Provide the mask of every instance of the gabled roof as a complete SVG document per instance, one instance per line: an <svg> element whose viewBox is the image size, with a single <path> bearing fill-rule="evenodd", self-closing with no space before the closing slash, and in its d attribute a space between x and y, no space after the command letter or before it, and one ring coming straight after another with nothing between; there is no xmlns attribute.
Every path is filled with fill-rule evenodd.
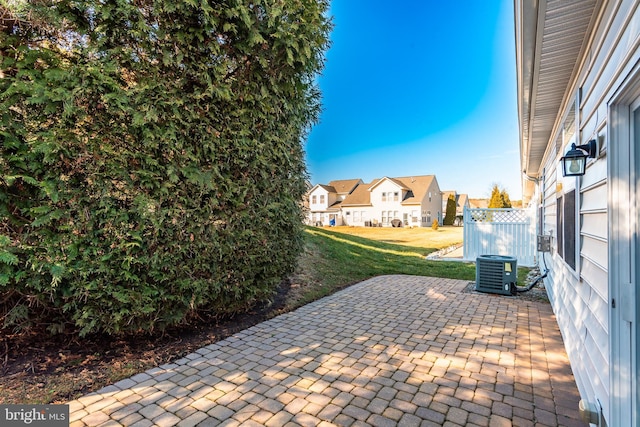
<svg viewBox="0 0 640 427"><path fill-rule="evenodd" d="M411 191L407 197L402 202L402 204L413 204L420 203L427 195L429 188L435 180L435 175L425 175L421 176L394 178L399 181Z"/></svg>
<svg viewBox="0 0 640 427"><path fill-rule="evenodd" d="M469 199L469 203L471 208L487 208L489 200L487 199Z"/></svg>
<svg viewBox="0 0 640 427"><path fill-rule="evenodd" d="M444 204L448 200L449 196L454 195L455 197L456 204L457 208L463 208L468 202L469 201L468 194L459 194L455 191L449 191L443 191L442 194L442 199Z"/></svg>
<svg viewBox="0 0 640 427"><path fill-rule="evenodd" d="M329 193L336 193L336 189L331 186L321 184L317 184L307 192L309 194L313 193L316 189L321 188L328 192Z"/></svg>
<svg viewBox="0 0 640 427"><path fill-rule="evenodd" d="M333 187L337 194L350 194L358 185L363 183L362 179L349 179L345 180L336 180L329 182L328 186Z"/></svg>
<svg viewBox="0 0 640 427"><path fill-rule="evenodd" d="M449 196L453 195L455 200L457 201L458 195L456 191L452 191L448 190L450 191L442 191L442 196L443 202L446 202L448 200Z"/></svg>
<svg viewBox="0 0 640 427"><path fill-rule="evenodd" d="M342 202L342 206L371 206L371 192L377 185L386 180L392 181L402 189L406 191L405 199L400 204L418 204L424 199L427 194L429 188L435 179L434 175L393 178L386 177L374 180L368 184L361 184Z"/></svg>
<svg viewBox="0 0 640 427"><path fill-rule="evenodd" d="M318 184L318 186L324 189L329 192L334 193L336 192L335 188L332 186L328 185Z"/></svg>
<svg viewBox="0 0 640 427"><path fill-rule="evenodd" d="M405 187L405 185L400 181L396 178L390 178L386 176L382 178L376 181L376 180L372 181L372 186L370 187L370 191L372 190L380 184L386 181L391 181L401 189L403 190L407 190L410 188Z"/></svg>
<svg viewBox="0 0 640 427"><path fill-rule="evenodd" d="M342 202L342 207L349 206L371 206L370 195L370 188L374 183L370 183L368 184L361 184L356 187L354 191L345 198Z"/></svg>

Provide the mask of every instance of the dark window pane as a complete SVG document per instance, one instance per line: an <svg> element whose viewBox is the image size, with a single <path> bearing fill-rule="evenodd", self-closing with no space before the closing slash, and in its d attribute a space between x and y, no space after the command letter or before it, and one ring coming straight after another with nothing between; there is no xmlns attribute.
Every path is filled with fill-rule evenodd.
<svg viewBox="0 0 640 427"><path fill-rule="evenodd" d="M563 234L563 208L562 210L563 204L563 198L561 197L557 199L557 208L556 212L557 224L556 230L557 238L557 250L559 255L564 258Z"/></svg>
<svg viewBox="0 0 640 427"><path fill-rule="evenodd" d="M564 242L564 257L565 261L571 268L575 270L576 264L575 254L576 246L576 231L575 216L576 212L575 207L575 189L564 196L564 237L563 235Z"/></svg>

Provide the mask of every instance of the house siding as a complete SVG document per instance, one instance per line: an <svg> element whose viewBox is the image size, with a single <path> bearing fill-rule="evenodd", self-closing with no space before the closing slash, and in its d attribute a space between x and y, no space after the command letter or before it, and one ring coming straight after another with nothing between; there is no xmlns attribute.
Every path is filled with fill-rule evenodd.
<svg viewBox="0 0 640 427"><path fill-rule="evenodd" d="M341 216L338 209L330 208L334 203L339 200L338 195L335 193L322 186L318 186L309 193L308 198L309 211L307 215L307 223L313 225L320 223L324 225L329 225L331 219L336 219L336 225L341 225Z"/></svg>
<svg viewBox="0 0 640 427"><path fill-rule="evenodd" d="M422 211L431 212L431 221L424 221L422 224L423 227L431 227L434 219L438 220L439 225L443 225L444 213L442 210L442 203L443 205L442 194L438 182L434 179L427 191L424 198L421 202L420 207Z"/></svg>
<svg viewBox="0 0 640 427"><path fill-rule="evenodd" d="M437 219L442 223L442 215L441 211L442 197L436 177L431 175L413 177L393 178L386 177L367 184L360 185L341 205L345 225L356 226L363 226L369 222L373 225L390 226L393 219L403 220L403 226L418 227L431 226L432 219ZM385 196L384 201L382 196L383 192ZM414 223L413 218L418 219ZM397 201L395 196L397 192Z"/></svg>
<svg viewBox="0 0 640 427"><path fill-rule="evenodd" d="M611 374L614 369L616 355L611 352L609 264L609 214L608 207L609 176L607 153L608 145L617 143L610 140L609 103L640 58L640 11L638 1L606 1L596 28L587 38L592 37L590 46L579 61L576 77L569 83L568 96L577 101L577 119L576 144L584 144L593 138L599 141L599 155L596 161L590 159L585 176L578 178L561 176L559 162L570 145L566 140L563 144L560 125L573 103L570 98L559 115L539 171L540 181L532 200L542 205L542 233L552 235L553 249L545 258L550 271L545 283L565 344L579 391L583 399L601 404L605 424L610 425L612 414ZM566 195L576 189L576 268L571 268L558 253L558 222L557 199Z"/></svg>

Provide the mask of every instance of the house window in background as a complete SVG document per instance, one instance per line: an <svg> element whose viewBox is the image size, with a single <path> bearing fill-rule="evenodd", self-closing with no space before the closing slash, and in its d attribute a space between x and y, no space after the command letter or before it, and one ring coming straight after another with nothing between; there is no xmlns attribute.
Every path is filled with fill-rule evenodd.
<svg viewBox="0 0 640 427"><path fill-rule="evenodd" d="M386 211L382 211L381 214L381 222L384 224L388 223L387 222Z"/></svg>
<svg viewBox="0 0 640 427"><path fill-rule="evenodd" d="M413 223L417 223L418 221L418 212L417 210L413 210L411 213L412 221Z"/></svg>
<svg viewBox="0 0 640 427"><path fill-rule="evenodd" d="M324 204L325 200L325 196L324 195L320 195L320 203L323 204Z"/></svg>
<svg viewBox="0 0 640 427"><path fill-rule="evenodd" d="M399 194L398 192L394 192L393 195L394 198L393 199L394 201L398 201L399 199Z"/></svg>
<svg viewBox="0 0 640 427"><path fill-rule="evenodd" d="M431 212L429 211L428 210L427 215L426 222L429 223L431 223Z"/></svg>
<svg viewBox="0 0 640 427"><path fill-rule="evenodd" d="M433 201L432 200L432 194L430 191L428 194L429 202Z"/></svg>
<svg viewBox="0 0 640 427"><path fill-rule="evenodd" d="M317 197L318 196L314 195L312 197L312 204L316 204L317 202Z"/></svg>
<svg viewBox="0 0 640 427"><path fill-rule="evenodd" d="M381 201L384 202L385 202L387 198L387 194L386 192L382 192L382 194Z"/></svg>

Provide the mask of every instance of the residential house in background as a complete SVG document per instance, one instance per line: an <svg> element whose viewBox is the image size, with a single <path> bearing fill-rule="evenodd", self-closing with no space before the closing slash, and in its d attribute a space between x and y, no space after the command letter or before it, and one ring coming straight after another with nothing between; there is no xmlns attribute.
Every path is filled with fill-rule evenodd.
<svg viewBox="0 0 640 427"><path fill-rule="evenodd" d="M476 199L473 198L469 199L469 207L474 209L479 208L488 208L489 199Z"/></svg>
<svg viewBox="0 0 640 427"><path fill-rule="evenodd" d="M310 202L309 223L315 225L329 225L331 218L335 218L335 225L368 226L391 226L395 223L404 226L423 227L432 225L433 220L437 220L442 225L442 196L436 177L432 175L394 178L385 177L366 184L359 180L350 180L358 183L351 189L343 200L336 199L331 203L328 198L332 190L337 194L335 187L337 181L333 181L333 185L316 185L309 194ZM320 195L325 195L324 204L320 205Z"/></svg>
<svg viewBox="0 0 640 427"><path fill-rule="evenodd" d="M308 223L312 225L342 225L341 204L347 196L351 194L358 186L364 182L360 179L350 179L346 180L340 180L332 181L327 185L317 184L309 191L307 200L309 209L308 218Z"/></svg>
<svg viewBox="0 0 640 427"><path fill-rule="evenodd" d="M545 284L566 348L582 401L583 413L595 426L640 426L640 355L638 351L640 311L640 219L638 211L640 176L640 2L636 0L515 0L516 51L521 168L523 175L523 202L538 209L537 234L551 237L551 251L540 254L540 267L550 269ZM561 160L573 146L595 145L592 155L587 158L584 176L568 176L562 171Z"/></svg>
<svg viewBox="0 0 640 427"><path fill-rule="evenodd" d="M449 197L453 195L454 199L456 203L456 217L454 225L462 225L463 218L465 206L467 208L471 207L470 206L469 199L467 194L459 194L455 191L443 191L442 196L442 208L443 216L446 216L447 205Z"/></svg>

